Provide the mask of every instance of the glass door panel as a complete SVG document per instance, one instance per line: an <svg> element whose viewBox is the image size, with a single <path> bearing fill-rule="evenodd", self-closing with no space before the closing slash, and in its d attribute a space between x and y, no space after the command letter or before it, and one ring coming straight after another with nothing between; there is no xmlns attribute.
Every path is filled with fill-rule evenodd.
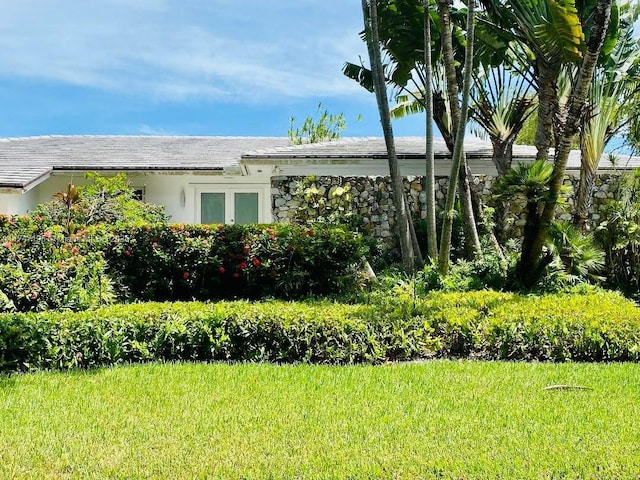
<svg viewBox="0 0 640 480"><path fill-rule="evenodd" d="M221 192L217 192L215 193L201 193L201 223L206 224L225 224L225 193Z"/></svg>
<svg viewBox="0 0 640 480"><path fill-rule="evenodd" d="M258 223L259 218L258 211L259 213L258 202L258 193L234 193L234 218L236 224L241 224Z"/></svg>

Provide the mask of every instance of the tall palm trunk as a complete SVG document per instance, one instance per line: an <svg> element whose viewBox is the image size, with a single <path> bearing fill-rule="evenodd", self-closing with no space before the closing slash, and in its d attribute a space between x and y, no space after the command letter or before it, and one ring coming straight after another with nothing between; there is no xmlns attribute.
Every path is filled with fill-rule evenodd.
<svg viewBox="0 0 640 480"><path fill-rule="evenodd" d="M525 235L523 242L523 247L519 269L519 276L526 285L531 286L539 277L543 270L550 261L549 255L541 259L543 246L547 239L551 222L553 218L563 182L568 158L575 136L578 130L595 68L607 31L611 14L611 8L612 0L598 0L594 14L592 27L584 56L568 105L566 121L560 130L561 134L555 154L554 167L550 182L548 194L543 211L531 232Z"/></svg>
<svg viewBox="0 0 640 480"><path fill-rule="evenodd" d="M537 154L536 159L547 161L553 135L554 117L558 110L558 103L557 82L559 74L558 67L548 65L543 61L537 61L538 93L538 122L534 141L537 148Z"/></svg>
<svg viewBox="0 0 640 480"><path fill-rule="evenodd" d="M426 162L425 188L427 197L426 201L427 239L427 252L430 259L435 262L438 256L437 233L436 229L435 186L435 173L433 143L433 107L432 86L433 74L432 70L431 39L431 31L429 9L430 0L424 0L424 52L425 86L424 98L425 104L426 140L426 148L425 152Z"/></svg>
<svg viewBox="0 0 640 480"><path fill-rule="evenodd" d="M497 169L498 177L503 177L511 167L512 161L512 156L513 144L511 141L505 142L495 139L492 143L493 148L492 155L493 162ZM507 200L500 199L496 201L494 214L495 232L499 240L504 242L508 239L507 222L510 206L510 202Z"/></svg>
<svg viewBox="0 0 640 480"><path fill-rule="evenodd" d="M472 258L481 253L481 248L474 218L468 179L468 172L463 147L468 111L472 73L473 49L474 30L475 24L474 14L475 0L469 1L467 17L467 45L465 55L464 76L461 109L458 108L457 87L452 42L452 33L449 0L438 0L438 8L441 19L441 38L447 82L447 88L456 140L452 157L452 166L446 200L445 211L441 235L439 258L439 270L444 275L448 274L456 184L460 180L460 197L462 209L462 217L467 243L472 253Z"/></svg>
<svg viewBox="0 0 640 480"><path fill-rule="evenodd" d="M384 73L381 59L377 12L377 0L362 0L363 16L374 87L382 127L386 146L393 194L399 228L399 238L404 269L411 274L415 270L416 256L420 253L415 251L411 233L410 216L405 198L403 180L399 169L389 109Z"/></svg>

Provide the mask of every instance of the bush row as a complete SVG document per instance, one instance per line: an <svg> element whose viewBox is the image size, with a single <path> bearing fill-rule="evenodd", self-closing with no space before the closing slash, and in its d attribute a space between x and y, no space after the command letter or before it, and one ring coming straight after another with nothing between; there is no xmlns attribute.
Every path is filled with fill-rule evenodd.
<svg viewBox="0 0 640 480"><path fill-rule="evenodd" d="M343 228L326 225L303 227L291 225L192 225L142 224L111 227L105 225L93 226L69 233L62 226L49 226L38 217L5 217L0 217L0 310L34 311L58 308L80 310L110 302L115 299L155 301L176 300L275 297L288 299L317 294L331 294L352 288L355 282L354 269L368 249L362 237Z"/></svg>
<svg viewBox="0 0 640 480"><path fill-rule="evenodd" d="M216 303L158 303L119 305L96 310L73 313L61 312L0 314L0 371L5 372L102 366L133 362L162 361L253 361L335 363L367 363L435 357L516 360L569 361L638 361L640 357L640 313L634 305L613 293L529 297L493 292L433 293L413 302L399 296L383 304L349 305L324 302L291 303L279 301L252 303L241 301Z"/></svg>
<svg viewBox="0 0 640 480"><path fill-rule="evenodd" d="M367 249L362 237L349 231L344 227L321 225L310 227L285 224L261 225L158 225L135 226L116 231L104 249L109 274L117 281L121 291L136 299L161 301L168 300L275 297L288 299L312 295L334 294L352 288L355 282L355 270Z"/></svg>

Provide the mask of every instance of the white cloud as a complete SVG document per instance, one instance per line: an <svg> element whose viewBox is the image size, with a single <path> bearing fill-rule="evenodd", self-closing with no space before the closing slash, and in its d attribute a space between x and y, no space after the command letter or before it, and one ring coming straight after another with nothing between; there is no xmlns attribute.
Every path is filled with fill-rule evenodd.
<svg viewBox="0 0 640 480"><path fill-rule="evenodd" d="M140 125L137 132L141 135L161 136L172 135L179 135L175 132L172 132L162 128L153 127L145 124L146 125Z"/></svg>
<svg viewBox="0 0 640 480"><path fill-rule="evenodd" d="M275 101L284 97L319 98L358 94L362 91L355 83L343 77L340 71L344 61L357 59L365 50L357 35L361 27L360 11L357 2L303 0L298 2L244 0L72 0L22 0L4 5L0 23L0 54L1 76L46 80L152 97L158 100L178 100L188 97L247 101L252 102Z"/></svg>

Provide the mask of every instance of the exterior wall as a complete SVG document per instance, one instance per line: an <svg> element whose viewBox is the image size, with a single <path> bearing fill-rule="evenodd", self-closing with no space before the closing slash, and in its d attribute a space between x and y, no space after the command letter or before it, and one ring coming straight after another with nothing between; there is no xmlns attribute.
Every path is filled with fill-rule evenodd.
<svg viewBox="0 0 640 480"><path fill-rule="evenodd" d="M171 221L177 223L198 223L200 219L197 198L200 192L212 189L218 191L250 190L258 192L261 202L260 222L268 223L272 221L269 191L270 183L268 176L255 176L247 177L239 175L164 173L131 173L127 176L132 186L144 189L146 202L164 205ZM57 173L31 190L23 194L0 194L0 213L23 214L34 208L37 204L51 200L54 193L64 190L69 182L79 185L86 184L86 179L82 172Z"/></svg>
<svg viewBox="0 0 640 480"><path fill-rule="evenodd" d="M316 186L328 193L331 187L350 184L354 212L362 216L364 223L371 226L374 236L393 242L396 225L395 211L389 177L324 176L316 178ZM272 203L274 220L278 222L287 222L298 205L297 199L291 193L299 180L305 177L274 177L271 183ZM618 176L614 174L603 174L596 179L591 210L591 220L596 225L599 221L602 208L607 199L612 198ZM404 185L413 218L426 219L426 194L424 190L424 177L405 177ZM490 189L495 176L489 175L477 175L474 180L473 188L479 193L485 205L492 207L496 204ZM526 219L523 213L524 202L512 201L509 219L511 228L510 235L520 236ZM436 194L437 208L443 210L448 182L448 177L436 177ZM558 208L558 218L565 220L571 220L570 208ZM578 177L571 174L565 178L565 184L572 184L575 192L578 186ZM567 198L566 206L572 207L574 198Z"/></svg>
<svg viewBox="0 0 640 480"><path fill-rule="evenodd" d="M33 208L38 202L38 195L36 191L32 190L23 194L17 193L0 193L0 214L19 215L23 214Z"/></svg>

